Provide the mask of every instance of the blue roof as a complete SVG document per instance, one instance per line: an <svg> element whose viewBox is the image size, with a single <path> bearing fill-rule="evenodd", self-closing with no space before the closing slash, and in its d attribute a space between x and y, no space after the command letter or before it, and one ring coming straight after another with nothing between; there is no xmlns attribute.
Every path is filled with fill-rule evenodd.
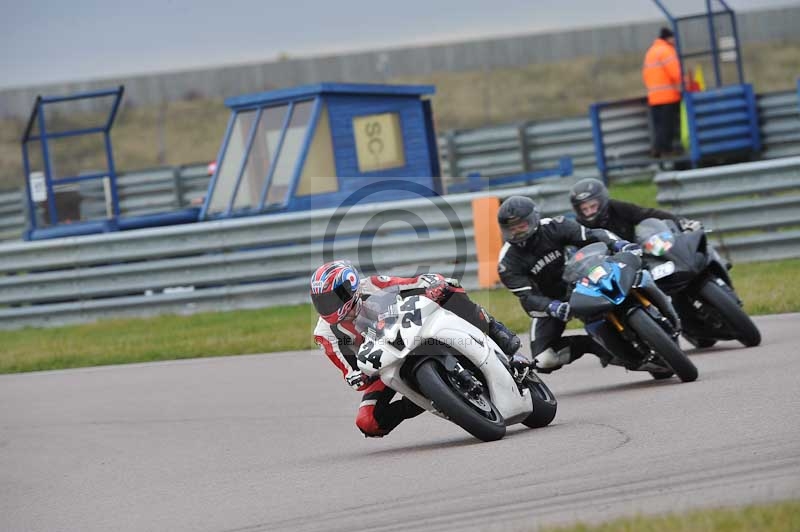
<svg viewBox="0 0 800 532"><path fill-rule="evenodd" d="M229 98L225 100L225 105L233 109L283 103L312 98L320 94L343 94L389 96L419 96L435 93L435 87L431 85L402 85L368 84L321 83L270 91L260 93Z"/></svg>

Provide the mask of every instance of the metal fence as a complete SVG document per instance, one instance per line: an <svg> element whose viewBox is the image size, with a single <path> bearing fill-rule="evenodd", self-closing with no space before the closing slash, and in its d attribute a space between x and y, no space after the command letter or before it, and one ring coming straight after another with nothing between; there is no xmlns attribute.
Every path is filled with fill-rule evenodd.
<svg viewBox="0 0 800 532"><path fill-rule="evenodd" d="M681 215L702 221L707 229L712 229L711 238L719 247L719 251L734 261L745 262L800 257L800 157L787 158L726 166L660 174L655 179L658 189L657 200Z"/></svg>
<svg viewBox="0 0 800 532"><path fill-rule="evenodd" d="M548 216L570 211L567 191L575 179L558 179L529 187L406 201L353 206L344 217L335 210L269 215L36 242L0 244L0 328L51 326L92 321L107 317L146 316L167 313L187 313L261 307L306 302L307 278L316 265L332 257L352 257L365 270L374 259L377 270L388 274L414 274L422 265L451 275L462 268L465 287L477 287L477 260L474 242L472 199L488 195L506 196L521 193L533 197ZM800 157L794 157L657 175L658 200L680 214L702 220L722 253L737 262L800 257ZM415 217L396 218L397 210L413 213Z"/></svg>
<svg viewBox="0 0 800 532"><path fill-rule="evenodd" d="M0 241L9 240L19 240L26 227L26 214L24 194L21 190L8 190L6 191L0 191Z"/></svg>
<svg viewBox="0 0 800 532"><path fill-rule="evenodd" d="M149 169L123 174L117 178L117 186L121 216L136 216L177 210L190 205L206 195L209 179L207 164L199 164L176 167L166 167ZM83 219L105 218L106 214L106 197L102 182L95 180L82 183L80 191L82 196L81 211Z"/></svg>
<svg viewBox="0 0 800 532"><path fill-rule="evenodd" d="M758 110L760 130L762 139L762 157L769 159L800 155L800 103L799 98L800 91L795 90L761 94L756 96L756 102Z"/></svg>
<svg viewBox="0 0 800 532"><path fill-rule="evenodd" d="M165 167L141 170L122 174L117 177L118 194L120 199L120 212L122 216L135 216L174 211L195 204L204 197L207 190L209 178L207 164L192 164L176 167ZM0 241L11 240L20 240L27 226L25 193L23 189L0 192ZM93 180L74 185L80 192L80 218L85 220L106 218L110 212L110 206L102 180ZM39 205L36 210L40 227L46 225L45 205Z"/></svg>
<svg viewBox="0 0 800 532"><path fill-rule="evenodd" d="M29 326L50 326L91 321L101 318L224 310L306 302L308 276L323 260L326 240L336 257L350 257L368 270L371 259L382 273L413 274L418 266L427 265L431 270L457 274L459 266L464 268L464 283L469 289L477 286L477 267L472 220L472 199L490 194L485 192L436 198L354 206L340 221L335 210L261 216L53 240L0 245L0 328L8 329ZM546 214L562 213L570 209L567 192L574 180L558 179L538 186L503 190L501 197L518 193L533 197ZM420 226L393 218L398 208L415 214ZM365 255L364 237L370 241L374 256ZM364 235L365 227L378 227L376 234ZM330 224L333 219L341 222L334 231Z"/></svg>
<svg viewBox="0 0 800 532"><path fill-rule="evenodd" d="M461 131L450 131L439 137L439 146L443 174L451 178L449 182L460 183L465 175L475 172L490 177L508 174L525 173L557 166L561 157L571 157L573 162L573 175L577 177L598 177L595 161L591 125L587 116L577 118L530 122L514 125L492 127Z"/></svg>
<svg viewBox="0 0 800 532"><path fill-rule="evenodd" d="M464 131L450 131L439 138L439 147L442 160L442 171L453 182L461 182L464 176L474 171L486 176L528 172L555 166L560 156L572 156L575 176L600 178L593 139L591 120L587 117L532 122L516 125L501 126ZM658 163L649 158L650 140L650 126L646 109L631 99L632 105L603 109L603 136L608 167L614 167L617 160L625 160L630 167L610 170L611 180L648 171L658 171ZM763 94L756 97L764 158L776 158L800 154L800 115L797 89Z"/></svg>

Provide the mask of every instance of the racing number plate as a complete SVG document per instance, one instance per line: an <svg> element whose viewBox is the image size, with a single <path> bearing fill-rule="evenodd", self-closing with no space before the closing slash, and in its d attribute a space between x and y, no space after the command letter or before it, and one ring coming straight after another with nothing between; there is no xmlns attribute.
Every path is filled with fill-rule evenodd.
<svg viewBox="0 0 800 532"><path fill-rule="evenodd" d="M664 278L674 273L675 269L675 265L673 261L667 261L652 268L651 271L653 278L656 280Z"/></svg>

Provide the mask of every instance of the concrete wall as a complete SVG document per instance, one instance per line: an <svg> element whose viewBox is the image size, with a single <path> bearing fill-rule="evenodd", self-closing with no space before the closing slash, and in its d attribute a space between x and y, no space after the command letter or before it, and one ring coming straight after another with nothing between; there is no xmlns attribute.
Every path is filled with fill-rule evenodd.
<svg viewBox="0 0 800 532"><path fill-rule="evenodd" d="M38 94L63 94L123 84L126 89L125 101L129 104L154 104L182 99L190 95L211 98L218 98L324 81L355 82L383 82L389 77L426 74L436 71L461 71L559 61L580 56L643 52L651 42L664 20L629 25L600 27L555 33L545 33L417 47L411 47L333 56L290 59L284 61L214 68L203 70L114 78L98 81L55 84L0 91L0 117L27 117ZM784 8L740 13L737 18L741 43L800 39L796 28L800 28L800 5ZM690 24L682 36L685 42L703 42L705 24Z"/></svg>

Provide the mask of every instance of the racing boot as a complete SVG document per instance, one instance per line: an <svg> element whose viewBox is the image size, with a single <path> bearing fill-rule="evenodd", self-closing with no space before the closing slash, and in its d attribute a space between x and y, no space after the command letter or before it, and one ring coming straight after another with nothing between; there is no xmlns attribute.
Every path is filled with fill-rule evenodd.
<svg viewBox="0 0 800 532"><path fill-rule="evenodd" d="M487 334L510 359L519 349L521 345L521 341L517 335L511 331L501 322L490 316L489 317L489 325Z"/></svg>
<svg viewBox="0 0 800 532"><path fill-rule="evenodd" d="M521 341L518 336L511 331L501 322L490 316L488 318L489 325L487 334L498 346L505 353L506 360L501 360L510 371L517 382L521 382L526 378L532 367L531 361L519 351L521 345Z"/></svg>
<svg viewBox="0 0 800 532"><path fill-rule="evenodd" d="M535 357L533 363L538 373L549 373L575 361L587 353L592 353L596 354L604 366L608 364L613 357L598 344L588 336L584 335L570 335L559 339L550 346Z"/></svg>
<svg viewBox="0 0 800 532"><path fill-rule="evenodd" d="M564 365L568 364L573 361L571 350L571 346L567 345L557 351L551 347L549 347L534 357L533 363L538 373L550 373L560 368Z"/></svg>

